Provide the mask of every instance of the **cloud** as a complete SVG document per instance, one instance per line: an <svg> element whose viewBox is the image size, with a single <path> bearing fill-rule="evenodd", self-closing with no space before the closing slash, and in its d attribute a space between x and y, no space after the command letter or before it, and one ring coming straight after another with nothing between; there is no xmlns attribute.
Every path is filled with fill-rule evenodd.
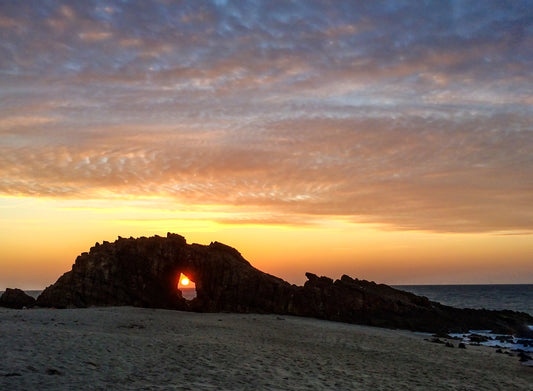
<svg viewBox="0 0 533 391"><path fill-rule="evenodd" d="M443 231L509 230L531 229L530 184L529 170L533 164L529 152L533 146L530 135L522 130L501 134L494 130L495 118L458 126L445 121L434 123L406 119L405 124L393 126L386 120L312 120L284 121L264 125L262 132L249 134L247 139L239 142L239 134L222 130L214 133L191 130L144 133L141 129L109 129L77 146L24 148L14 153L8 149L1 152L2 192L12 194L83 197L93 198L108 193L141 196L153 194L174 198L181 203L236 205L267 208L276 214L353 216L354 221L385 222L401 228ZM301 129L296 136L293 129Z"/></svg>
<svg viewBox="0 0 533 391"><path fill-rule="evenodd" d="M523 2L472 4L460 1L444 1L428 5L390 2L385 5L365 2L328 7L321 2L253 1L244 6L208 2L98 3L53 1L2 4L0 56L0 133L0 190L1 194L83 198L160 195L183 203L239 205L268 210L271 216L236 217L233 221L291 221L301 223L326 215L405 228L440 231L527 231L533 229L531 199L533 179L531 105L532 24Z"/></svg>
<svg viewBox="0 0 533 391"><path fill-rule="evenodd" d="M55 122L56 120L55 118L40 116L21 116L15 116L5 117L0 119L0 132L4 129L16 129L18 132L22 128L32 127L45 124L49 124Z"/></svg>
<svg viewBox="0 0 533 391"><path fill-rule="evenodd" d="M78 34L79 38L83 41L87 42L91 42L91 43L109 39L110 38L112 37L112 33L108 32L96 31L90 31L86 32L82 32Z"/></svg>

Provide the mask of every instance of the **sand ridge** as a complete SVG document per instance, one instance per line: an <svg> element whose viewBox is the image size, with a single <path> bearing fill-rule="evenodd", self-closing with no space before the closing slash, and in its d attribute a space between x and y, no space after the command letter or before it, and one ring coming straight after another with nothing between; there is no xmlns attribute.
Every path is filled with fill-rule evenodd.
<svg viewBox="0 0 533 391"><path fill-rule="evenodd" d="M0 390L66 390L73 389L96 390L336 390L451 390L532 390L533 369L520 365L516 357L498 354L491 348L469 346L467 350L453 349L424 341L424 336L414 333L287 316L247 314L205 314L125 307L54 310L50 309L14 310L0 309Z"/></svg>

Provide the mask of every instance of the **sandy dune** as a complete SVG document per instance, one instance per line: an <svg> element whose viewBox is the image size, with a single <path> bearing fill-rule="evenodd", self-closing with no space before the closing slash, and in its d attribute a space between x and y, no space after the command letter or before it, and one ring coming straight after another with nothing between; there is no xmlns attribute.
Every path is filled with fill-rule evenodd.
<svg viewBox="0 0 533 391"><path fill-rule="evenodd" d="M271 315L235 314L202 314L125 307L60 310L38 309L21 311L0 309L0 390L298 390L533 390L533 369L520 365L517 358L497 353L491 348L469 346L467 350L453 349L425 341L424 336L402 331L395 331L309 319Z"/></svg>

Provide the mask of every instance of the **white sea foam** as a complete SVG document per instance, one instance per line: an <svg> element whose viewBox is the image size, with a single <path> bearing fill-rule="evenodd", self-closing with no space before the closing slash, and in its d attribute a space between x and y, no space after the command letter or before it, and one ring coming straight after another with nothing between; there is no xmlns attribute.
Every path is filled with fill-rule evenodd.
<svg viewBox="0 0 533 391"><path fill-rule="evenodd" d="M475 336L487 337L487 341L477 342L480 345L495 348L508 350L515 353L522 351L529 355L533 354L533 339L523 338L519 338L507 335L490 333L490 330L470 330L469 333L462 333L450 334L451 337L460 339L462 343L469 344L475 340ZM529 366L533 366L533 360L523 362L523 365ZM527 326L532 330L532 326Z"/></svg>

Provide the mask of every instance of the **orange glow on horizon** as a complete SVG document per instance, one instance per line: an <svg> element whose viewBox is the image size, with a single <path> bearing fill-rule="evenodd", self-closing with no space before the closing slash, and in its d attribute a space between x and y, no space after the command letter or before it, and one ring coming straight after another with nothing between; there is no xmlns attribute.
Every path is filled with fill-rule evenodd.
<svg viewBox="0 0 533 391"><path fill-rule="evenodd" d="M53 283L65 272L69 271L78 255L88 250L97 242L107 241L112 242L118 237L165 236L167 232L179 233L190 243L208 244L215 240L236 248L255 268L298 285L305 283L305 271L338 279L342 274L389 284L472 283L531 283L533 279L530 256L533 252L532 234L502 235L491 233L439 233L395 230L375 224L356 224L344 219L327 216L312 224L268 224L222 223L217 221L223 206L193 207L183 210L165 210L166 203L158 204L157 200L128 202L120 201L79 201L36 198L0 197L0 246L3 250L0 260L0 291L10 286L25 289L42 289ZM189 285L181 283L181 278L176 278L176 284L188 290L196 286L188 277ZM236 211L242 215L236 208L225 211L228 216Z"/></svg>

